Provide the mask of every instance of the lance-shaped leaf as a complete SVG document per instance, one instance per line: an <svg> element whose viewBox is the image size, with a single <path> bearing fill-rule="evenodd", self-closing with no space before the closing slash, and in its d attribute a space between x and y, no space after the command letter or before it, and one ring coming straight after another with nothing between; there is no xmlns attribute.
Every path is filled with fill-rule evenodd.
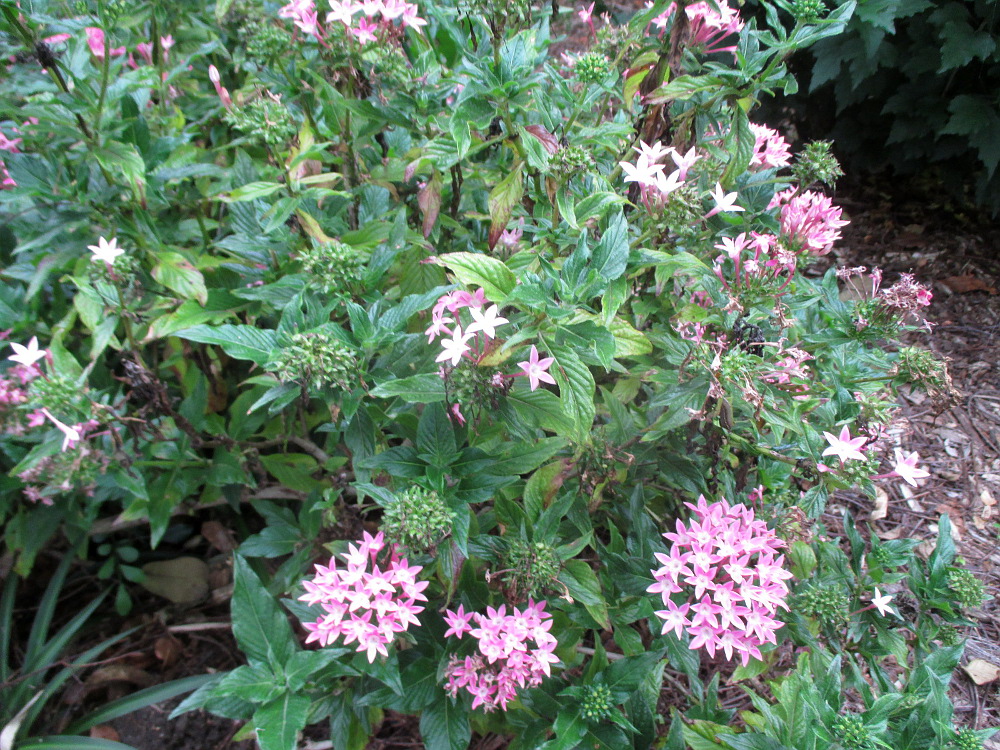
<svg viewBox="0 0 1000 750"><path fill-rule="evenodd" d="M523 179L523 163L519 163L491 192L488 201L491 224L488 237L488 243L490 250L494 248L501 234L505 230L510 219L515 205L520 202L524 192Z"/></svg>

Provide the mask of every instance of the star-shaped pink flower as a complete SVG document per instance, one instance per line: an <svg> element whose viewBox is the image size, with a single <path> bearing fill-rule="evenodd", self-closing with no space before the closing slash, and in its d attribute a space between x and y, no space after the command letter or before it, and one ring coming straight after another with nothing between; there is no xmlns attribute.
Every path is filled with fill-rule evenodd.
<svg viewBox="0 0 1000 750"><path fill-rule="evenodd" d="M532 345L528 360L517 363L527 376L528 376L531 390L537 389L539 382L543 382L551 384L555 384L554 378L549 374L547 370L554 362L554 358L550 357L539 359L536 345Z"/></svg>
<svg viewBox="0 0 1000 750"><path fill-rule="evenodd" d="M903 479L907 483L916 488L918 479L930 476L929 472L924 469L917 466L919 459L918 453L914 452L904 457L904 453L901 449L895 448L895 457L896 461L890 476L897 476Z"/></svg>
<svg viewBox="0 0 1000 750"><path fill-rule="evenodd" d="M830 442L830 446L822 454L823 456L832 455L837 455L842 463L848 460L865 460L866 456L860 450L869 440L863 436L851 438L849 428L845 425L842 429L839 437L824 431L824 437Z"/></svg>

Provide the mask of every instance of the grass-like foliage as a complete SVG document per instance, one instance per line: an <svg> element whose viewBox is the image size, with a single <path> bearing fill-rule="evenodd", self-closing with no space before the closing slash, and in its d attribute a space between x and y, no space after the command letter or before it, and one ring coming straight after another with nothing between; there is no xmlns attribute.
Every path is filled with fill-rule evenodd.
<svg viewBox="0 0 1000 750"><path fill-rule="evenodd" d="M899 347L898 333L917 324L931 293L912 276L829 267L828 255L846 221L823 188L841 172L823 143L794 156L780 134L752 121L760 98L796 87L784 64L791 53L844 30L853 2L824 17L811 4L771 2L760 26L724 4L655 2L629 20L515 0L264 4L3 2L3 54L13 56L0 90L5 189L0 194L4 280L0 319L12 345L1 382L5 478L0 494L6 546L25 575L41 547L58 535L77 543L101 516L146 521L155 547L175 512L219 500L264 520L235 554L232 629L249 663L202 686L178 710L200 706L248 722L263 750L292 750L305 725L328 721L336 749L362 749L387 710L416 715L429 749L466 748L473 732L510 734L512 748L907 748L976 747L981 736L954 726L946 689L975 587L961 577L945 517L935 552L925 560L910 540L866 541L852 520L819 522L831 492L887 479L917 484L927 472L890 440L895 388L907 383L946 403L952 394L945 366L924 349ZM588 49L550 55L556 23L586 30ZM719 702L720 680L755 680L740 716ZM129 576L131 555L101 567L109 579Z"/></svg>

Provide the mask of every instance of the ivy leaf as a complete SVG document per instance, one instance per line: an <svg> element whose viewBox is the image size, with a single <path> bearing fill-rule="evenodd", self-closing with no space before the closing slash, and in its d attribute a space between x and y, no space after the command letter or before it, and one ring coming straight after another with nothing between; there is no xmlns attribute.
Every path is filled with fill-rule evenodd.
<svg viewBox="0 0 1000 750"><path fill-rule="evenodd" d="M152 276L158 282L185 299L195 299L204 307L208 301L208 292L203 275L187 258L177 252L165 252L159 254L157 263L152 270Z"/></svg>
<svg viewBox="0 0 1000 750"><path fill-rule="evenodd" d="M221 346L225 353L234 358L252 361L261 366L269 362L276 347L276 333L272 330L264 330L248 325L226 325L217 326L199 325L174 333L177 337L196 342Z"/></svg>
<svg viewBox="0 0 1000 750"><path fill-rule="evenodd" d="M261 750L296 750L298 733L305 727L308 710L311 702L308 696L286 692L279 697L266 704L254 713L253 722Z"/></svg>
<svg viewBox="0 0 1000 750"><path fill-rule="evenodd" d="M491 251L495 246L501 234L506 228L512 214L513 209L520 201L524 193L523 178L523 163L519 163L490 193L488 201L491 224L488 237L488 245Z"/></svg>
<svg viewBox="0 0 1000 750"><path fill-rule="evenodd" d="M439 262L448 268L464 285L483 288L487 298L496 303L501 303L513 290L516 284L516 279L512 271L501 261L486 255L467 252L446 253L438 258Z"/></svg>

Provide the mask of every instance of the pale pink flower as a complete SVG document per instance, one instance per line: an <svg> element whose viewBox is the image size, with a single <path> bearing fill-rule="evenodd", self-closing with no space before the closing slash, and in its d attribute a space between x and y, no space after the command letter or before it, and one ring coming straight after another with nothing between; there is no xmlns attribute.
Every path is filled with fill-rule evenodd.
<svg viewBox="0 0 1000 750"><path fill-rule="evenodd" d="M716 206L705 215L706 219L718 213L725 212L742 212L746 210L736 203L739 197L737 192L725 193L721 185L718 182L710 194Z"/></svg>
<svg viewBox="0 0 1000 750"><path fill-rule="evenodd" d="M754 149L750 164L751 167L778 168L786 166L790 163L791 157L790 147L783 137L775 130L762 125L750 123L750 128L755 136L755 142Z"/></svg>
<svg viewBox="0 0 1000 750"><path fill-rule="evenodd" d="M679 176L681 180L686 180L688 172L700 157L696 152L695 147L691 147L686 154L682 155L675 149L670 148L671 157L679 171Z"/></svg>
<svg viewBox="0 0 1000 750"><path fill-rule="evenodd" d="M592 16L596 2L592 2L589 6L581 8L576 12L581 21L592 25Z"/></svg>
<svg viewBox="0 0 1000 750"><path fill-rule="evenodd" d="M848 460L866 460L866 455L859 450L868 442L868 437L860 436L856 438L851 438L849 428L845 424L842 428L839 437L824 431L824 436L831 445L823 451L822 456L837 455L842 463Z"/></svg>
<svg viewBox="0 0 1000 750"><path fill-rule="evenodd" d="M834 244L841 236L840 228L847 225L849 221L841 219L842 210L832 205L832 201L827 196L808 190L798 194L793 187L774 195L768 208L779 207L779 220L783 236L800 245L806 251L814 255L823 255L829 252Z"/></svg>
<svg viewBox="0 0 1000 750"><path fill-rule="evenodd" d="M418 15L420 10L416 4L408 4L401 18L403 26L413 28L419 33L423 33L421 27L427 25L427 21Z"/></svg>
<svg viewBox="0 0 1000 750"><path fill-rule="evenodd" d="M357 9L353 2L341 2L338 0L330 0L331 11L326 15L326 21L328 24L338 21L349 27L353 24L353 16Z"/></svg>
<svg viewBox="0 0 1000 750"><path fill-rule="evenodd" d="M530 351L528 360L517 363L529 380L531 391L537 389L539 382L543 382L551 384L555 384L554 378L549 374L548 369L555 362L554 358L550 357L539 359L537 349L533 344Z"/></svg>
<svg viewBox="0 0 1000 750"><path fill-rule="evenodd" d="M108 242L104 237L100 237L97 245L87 247L93 254L92 261L103 261L109 265L113 265L116 258L124 254L125 250L117 246L117 238L113 238Z"/></svg>
<svg viewBox="0 0 1000 750"><path fill-rule="evenodd" d="M82 439L82 435L80 431L77 427L71 427L62 422L55 417L46 409L42 407L41 412L63 433L64 437L62 448L63 452L74 447Z"/></svg>
<svg viewBox="0 0 1000 750"><path fill-rule="evenodd" d="M483 308L470 307L470 312L473 318L474 322L465 328L467 335L481 331L490 339L496 338L496 328L509 322L507 319L500 316L498 306L494 304L483 312Z"/></svg>
<svg viewBox="0 0 1000 750"><path fill-rule="evenodd" d="M378 29L378 24L370 21L366 18L360 18L357 28L350 28L351 33L362 45L374 41L378 41L374 31Z"/></svg>
<svg viewBox="0 0 1000 750"><path fill-rule="evenodd" d="M226 88L221 85L221 76L215 65L209 65L208 71L210 80L214 86L221 102L228 109L232 109L232 100L230 94Z"/></svg>
<svg viewBox="0 0 1000 750"><path fill-rule="evenodd" d="M452 366L457 366L463 355L471 349L467 342L476 336L471 333L463 333L461 327L456 325L451 338L443 339L441 343L442 349L435 361L440 362L446 361L450 359Z"/></svg>
<svg viewBox="0 0 1000 750"><path fill-rule="evenodd" d="M634 165L629 162L618 162L626 176L624 182L637 182L641 185L655 187L658 173L662 173L664 168L662 164L653 163L647 158L645 154L640 154Z"/></svg>
<svg viewBox="0 0 1000 750"><path fill-rule="evenodd" d="M33 336L26 346L13 342L9 345L14 349L15 354L8 357L8 359L28 367L30 367L46 356L46 349L39 349L37 336Z"/></svg>
<svg viewBox="0 0 1000 750"><path fill-rule="evenodd" d="M918 453L912 452L907 456L900 448L895 448L895 463L892 471L888 476L895 476L901 478L908 484L914 487L918 486L916 480L930 476L929 472L924 469L917 466L917 462L920 460Z"/></svg>
<svg viewBox="0 0 1000 750"><path fill-rule="evenodd" d="M19 153L18 145L22 143L23 138L15 138L11 139L1 132L0 133L0 151L6 151L12 153Z"/></svg>
<svg viewBox="0 0 1000 750"><path fill-rule="evenodd" d="M872 606L883 616L890 614L896 614L894 610L887 605L893 600L893 595L881 595L879 588L874 588L874 595L872 598Z"/></svg>

